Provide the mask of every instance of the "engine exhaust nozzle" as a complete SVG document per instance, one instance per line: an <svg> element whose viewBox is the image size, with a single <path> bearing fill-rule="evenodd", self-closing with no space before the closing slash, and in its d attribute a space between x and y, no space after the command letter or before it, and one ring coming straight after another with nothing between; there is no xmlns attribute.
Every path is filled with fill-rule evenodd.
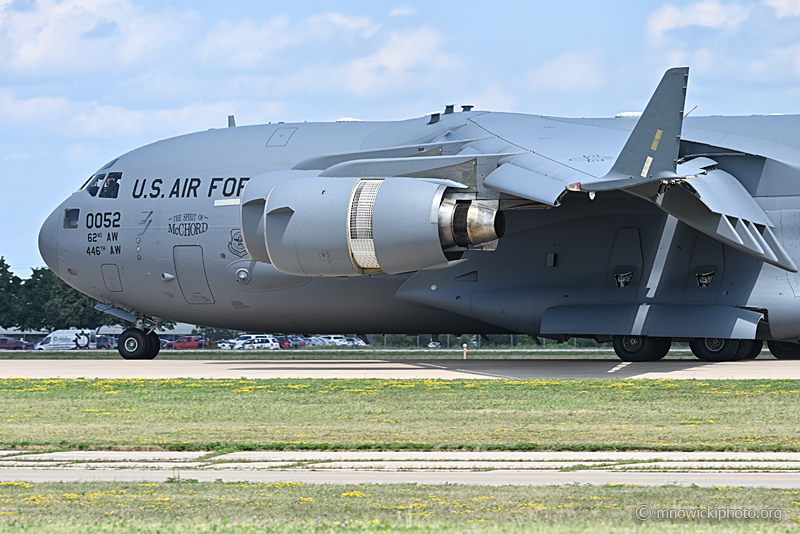
<svg viewBox="0 0 800 534"><path fill-rule="evenodd" d="M455 245L463 247L470 245L479 245L499 239L505 234L505 217L503 212L470 202L458 202L454 204L444 202L441 206L439 217L439 228L442 245L446 247Z"/></svg>

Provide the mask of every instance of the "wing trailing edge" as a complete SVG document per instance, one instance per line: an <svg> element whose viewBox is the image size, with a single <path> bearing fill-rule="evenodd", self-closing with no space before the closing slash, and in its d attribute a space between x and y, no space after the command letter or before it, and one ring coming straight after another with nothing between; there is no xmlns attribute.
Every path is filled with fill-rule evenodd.
<svg viewBox="0 0 800 534"><path fill-rule="evenodd" d="M645 184L623 190L650 201L679 220L712 238L765 262L791 272L797 272L798 268L770 228L774 226L760 207L736 178L718 169L711 168L702 170L697 174L658 184Z"/></svg>
<svg viewBox="0 0 800 534"><path fill-rule="evenodd" d="M791 272L797 272L797 267L771 230L772 223L754 199L735 177L717 168L714 160L703 157L678 165L688 68L673 68L666 72L609 172L599 178L587 176L567 186L567 190L591 192L621 190L648 200L686 224L719 241L765 262ZM487 178L485 183L488 187L555 206L558 198L556 181L543 175L523 182L519 179L520 173L501 172L508 162ZM516 183L510 178L517 175Z"/></svg>
<svg viewBox="0 0 800 534"><path fill-rule="evenodd" d="M566 191L564 182L546 175L516 165L512 163L506 163L501 165L484 179L483 186L504 193L531 200L550 206L559 206L558 200Z"/></svg>
<svg viewBox="0 0 800 534"><path fill-rule="evenodd" d="M513 159L509 159L485 179L484 185L491 189L557 207L559 198L568 190L577 191L602 191L625 188L648 182L679 178L676 173L688 73L689 68L673 68L666 72L642 114L610 171L602 177L595 177L535 155L518 156L519 164Z"/></svg>
<svg viewBox="0 0 800 534"><path fill-rule="evenodd" d="M666 72L612 168L605 176L596 181L584 181L569 189L600 191L619 189L649 200L686 224L719 241L765 262L792 272L797 272L797 267L771 230L773 224L753 198L735 177L715 167L716 162L707 158L700 158L679 166L679 154L688 68L674 68Z"/></svg>

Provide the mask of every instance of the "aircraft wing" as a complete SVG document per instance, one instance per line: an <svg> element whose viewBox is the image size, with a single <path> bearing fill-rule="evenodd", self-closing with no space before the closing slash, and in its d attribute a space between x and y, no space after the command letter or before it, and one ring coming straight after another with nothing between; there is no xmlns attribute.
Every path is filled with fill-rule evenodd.
<svg viewBox="0 0 800 534"><path fill-rule="evenodd" d="M666 72L641 116L629 132L630 122L602 119L559 119L537 118L542 132L529 133L532 123L515 123L506 116L474 114L449 127L435 114L426 125L432 133L417 144L390 143L369 147L354 152L315 156L294 165L296 170L318 170L323 177L394 177L421 178L487 198L524 201L544 207L557 207L561 198L570 191L588 192L593 199L596 192L620 190L649 201L698 231L747 254L791 272L798 269L772 231L773 224L748 191L735 176L717 167L714 155L680 159L681 140L688 68L673 68ZM545 146L549 130L559 130L561 136ZM571 158L576 149L595 153Z"/></svg>
<svg viewBox="0 0 800 534"><path fill-rule="evenodd" d="M688 68L675 68L667 71L610 170L601 176L595 176L570 166L567 162L550 159L538 154L521 156L506 162L484 180L485 187L504 193L554 206L566 191L587 191L592 197L599 191L622 190L651 202L688 225L709 236L747 254L791 272L797 272L797 268L772 231L773 224L743 185L734 176L716 167L716 162L708 156L682 161L679 156Z"/></svg>

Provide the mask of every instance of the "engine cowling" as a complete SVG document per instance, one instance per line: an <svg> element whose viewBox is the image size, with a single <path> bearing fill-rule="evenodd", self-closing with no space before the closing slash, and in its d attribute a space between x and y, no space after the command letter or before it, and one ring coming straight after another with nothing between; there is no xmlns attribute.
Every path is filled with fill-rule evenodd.
<svg viewBox="0 0 800 534"><path fill-rule="evenodd" d="M279 183L271 188L265 199L251 199L242 206L242 233L246 247L254 259L271 262L280 272L308 276L345 276L383 272L394 274L427 269L442 265L460 256L468 245L476 245L499 239L505 230L503 213L470 201L450 199L447 186L421 179L402 178L370 179L350 178L304 177Z"/></svg>

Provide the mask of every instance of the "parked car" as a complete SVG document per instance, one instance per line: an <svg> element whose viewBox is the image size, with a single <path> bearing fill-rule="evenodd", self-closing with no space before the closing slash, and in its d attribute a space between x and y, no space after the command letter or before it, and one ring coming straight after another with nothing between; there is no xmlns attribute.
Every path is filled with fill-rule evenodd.
<svg viewBox="0 0 800 534"><path fill-rule="evenodd" d="M293 335L289 335L288 339L291 344L292 348L304 348L307 344L307 340L303 336Z"/></svg>
<svg viewBox="0 0 800 534"><path fill-rule="evenodd" d="M346 339L345 337L346 344L349 346L367 346L367 344L359 338L357 338L347 337Z"/></svg>
<svg viewBox="0 0 800 534"><path fill-rule="evenodd" d="M343 335L326 335L324 336L320 336L322 340L324 340L327 345L343 346L347 345L347 341Z"/></svg>
<svg viewBox="0 0 800 534"><path fill-rule="evenodd" d="M277 335L273 337L277 340L279 344L281 349L287 349L292 348L291 344L285 335Z"/></svg>
<svg viewBox="0 0 800 534"><path fill-rule="evenodd" d="M94 330L89 330L70 329L68 330L57 330L52 332L34 347L35 350L80 350L95 349L97 340Z"/></svg>
<svg viewBox="0 0 800 534"><path fill-rule="evenodd" d="M244 341L238 348L245 350L277 350L281 348L279 342L272 336L264 335L262 336L258 336Z"/></svg>
<svg viewBox="0 0 800 534"><path fill-rule="evenodd" d="M240 334L237 338L224 342L218 343L218 348L226 350L233 349L240 349L243 343L248 340L253 339L267 335L268 334Z"/></svg>
<svg viewBox="0 0 800 534"><path fill-rule="evenodd" d="M30 343L23 340L19 340L12 338L0 337L0 350L28 350L33 349L34 345L33 343Z"/></svg>
<svg viewBox="0 0 800 534"><path fill-rule="evenodd" d="M98 349L115 349L117 345L116 341L113 337L101 335L97 337L96 345Z"/></svg>
<svg viewBox="0 0 800 534"><path fill-rule="evenodd" d="M229 339L227 340L221 340L217 341L217 347L218 349L227 350L233 349L234 345L235 345L236 341L235 339Z"/></svg>
<svg viewBox="0 0 800 534"><path fill-rule="evenodd" d="M211 346L214 342L208 342L199 336L183 336L174 341L171 341L164 344L164 349L202 349Z"/></svg>
<svg viewBox="0 0 800 534"><path fill-rule="evenodd" d="M230 348L237 350L241 349L245 342L253 339L262 338L270 334L243 334L233 340L233 346Z"/></svg>

